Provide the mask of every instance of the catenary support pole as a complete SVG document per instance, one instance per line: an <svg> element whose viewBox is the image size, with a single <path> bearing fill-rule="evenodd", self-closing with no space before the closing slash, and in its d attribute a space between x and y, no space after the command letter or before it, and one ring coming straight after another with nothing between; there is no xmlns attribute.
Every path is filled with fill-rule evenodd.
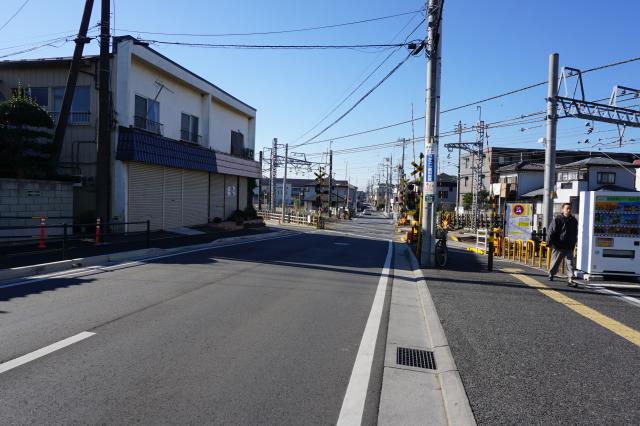
<svg viewBox="0 0 640 426"><path fill-rule="evenodd" d="M106 223L111 222L110 212L111 198L111 130L112 126L111 113L110 84L110 43L111 39L110 32L110 0L101 0L100 45L99 70L99 106L96 181L96 210L97 216L102 218Z"/></svg>
<svg viewBox="0 0 640 426"><path fill-rule="evenodd" d="M547 104L545 151L544 178L543 207L543 226L548 228L553 216L553 195L555 182L556 150L557 114L557 102L555 97L557 92L558 80L559 54L553 52L549 57L549 72Z"/></svg>
<svg viewBox="0 0 640 426"><path fill-rule="evenodd" d="M274 138L272 142L271 156L270 163L270 197L269 204L271 213L275 215L275 200L276 188L277 166L276 162L277 160L277 138Z"/></svg>
<svg viewBox="0 0 640 426"><path fill-rule="evenodd" d="M282 206L281 219L281 223L284 223L285 219L285 212L287 204L286 201L286 193L287 195L286 189L287 181L288 155L288 144L285 144L285 151L284 168L283 185Z"/></svg>
<svg viewBox="0 0 640 426"><path fill-rule="evenodd" d="M329 187L328 191L329 217L333 216L332 215L331 207L332 203L332 199L333 177L333 152L334 151L330 150L329 157L329 178L328 183Z"/></svg>

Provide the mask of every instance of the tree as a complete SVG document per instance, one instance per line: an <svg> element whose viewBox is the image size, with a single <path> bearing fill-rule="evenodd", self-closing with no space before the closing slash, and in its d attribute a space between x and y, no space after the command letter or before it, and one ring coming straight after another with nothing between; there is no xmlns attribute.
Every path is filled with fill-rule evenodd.
<svg viewBox="0 0 640 426"><path fill-rule="evenodd" d="M463 206L465 210L466 210L470 209L473 203L473 193L465 193L463 196Z"/></svg>
<svg viewBox="0 0 640 426"><path fill-rule="evenodd" d="M51 134L54 124L49 114L20 90L12 98L0 103L0 177L19 178L49 178L55 175L51 160L51 156L54 151Z"/></svg>

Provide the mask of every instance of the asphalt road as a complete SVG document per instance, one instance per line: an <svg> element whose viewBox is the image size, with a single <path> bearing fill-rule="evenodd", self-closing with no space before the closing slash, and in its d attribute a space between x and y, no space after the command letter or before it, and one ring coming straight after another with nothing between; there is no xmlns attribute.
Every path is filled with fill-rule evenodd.
<svg viewBox="0 0 640 426"><path fill-rule="evenodd" d="M640 425L640 346L602 326L600 313L619 323L614 328L618 330L625 326L640 332L640 307L614 297L589 290L568 288L563 280L548 282L545 275L538 271L506 262L496 261L493 274L486 271L485 258L466 252L450 249L448 269L425 271L428 285L446 334L478 424L551 424ZM536 280L533 287L501 269L520 268L520 276ZM551 298L549 293L560 300L568 296L571 300L565 305ZM553 293L539 291L540 284L550 287ZM588 314L589 318L569 308L574 308Z"/></svg>
<svg viewBox="0 0 640 426"><path fill-rule="evenodd" d="M287 237L213 249L154 260L144 264L50 279L0 290L0 424L333 424L337 421L387 253L391 222L375 218L358 222L378 228L375 239L324 231L298 233ZM362 424L376 423L386 328L386 315L382 317ZM2 373L2 364L84 332L96 334ZM384 311L388 312L388 294ZM357 233L357 226L347 231Z"/></svg>

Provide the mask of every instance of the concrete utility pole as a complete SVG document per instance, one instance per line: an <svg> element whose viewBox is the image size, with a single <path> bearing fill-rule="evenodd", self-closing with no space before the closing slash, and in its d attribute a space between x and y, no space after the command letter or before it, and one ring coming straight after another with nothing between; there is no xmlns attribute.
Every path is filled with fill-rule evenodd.
<svg viewBox="0 0 640 426"><path fill-rule="evenodd" d="M261 210L262 206L262 180L263 160L263 152L262 149L259 153L260 172L260 176L258 179L258 210Z"/></svg>
<svg viewBox="0 0 640 426"><path fill-rule="evenodd" d="M275 179L276 181L277 171L276 161L277 159L277 138L274 138L272 142L271 156L270 161L270 211L275 214L275 204L276 186Z"/></svg>
<svg viewBox="0 0 640 426"><path fill-rule="evenodd" d="M75 40L75 46L67 81L61 107L59 113L58 118L54 132L53 143L55 150L51 156L51 160L54 165L57 165L64 139L70 111L78 76L84 45L91 41L87 37L88 28L94 1L92 0L86 0L79 30L77 38Z"/></svg>
<svg viewBox="0 0 640 426"><path fill-rule="evenodd" d="M286 182L287 178L288 158L288 144L285 144L285 153L284 168L283 187L282 208L281 217L281 221L283 224L285 219L286 201Z"/></svg>
<svg viewBox="0 0 640 426"><path fill-rule="evenodd" d="M108 222L111 220L110 210L111 204L111 129L112 125L111 114L110 83L110 0L101 0L100 42L99 73L99 109L96 178L96 208L97 216Z"/></svg>
<svg viewBox="0 0 640 426"><path fill-rule="evenodd" d="M547 112L546 123L547 124L545 146L544 182L543 205L543 225L547 229L553 217L553 194L555 182L556 150L557 114L557 106L556 93L558 84L559 54L553 52L549 57L548 80Z"/></svg>
<svg viewBox="0 0 640 426"><path fill-rule="evenodd" d="M437 125L439 113L438 109L440 94L439 80L441 36L442 0L428 0L427 9L428 13L427 26L427 52L428 58L426 70L426 102L425 125L425 171L423 191L422 215L421 266L431 267L434 263L433 258L436 228L437 192L436 184L438 151Z"/></svg>
<svg viewBox="0 0 640 426"><path fill-rule="evenodd" d="M330 150L329 157L329 180L328 182L329 186L328 195L329 213L329 217L333 216L332 215L331 207L332 201L332 184L333 176L332 172L333 160L333 154L332 150Z"/></svg>

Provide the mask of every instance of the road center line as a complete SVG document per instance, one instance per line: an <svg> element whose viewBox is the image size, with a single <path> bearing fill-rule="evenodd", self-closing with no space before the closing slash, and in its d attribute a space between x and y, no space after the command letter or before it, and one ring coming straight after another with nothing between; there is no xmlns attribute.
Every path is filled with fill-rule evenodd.
<svg viewBox="0 0 640 426"><path fill-rule="evenodd" d="M94 335L95 333L85 331L57 342L37 350L14 359L0 364L0 374L27 363L63 348L71 345Z"/></svg>
<svg viewBox="0 0 640 426"><path fill-rule="evenodd" d="M338 426L353 425L361 425L375 350L376 343L383 311L384 301L390 273L390 268L393 250L393 243L389 240L387 254L376 291L372 306L363 334L356 357L337 423Z"/></svg>
<svg viewBox="0 0 640 426"><path fill-rule="evenodd" d="M640 346L640 332L609 317L559 292L548 287L534 278L523 274L512 272L512 269L506 268L502 270L508 273L529 286L535 288L546 296L590 320L638 346Z"/></svg>

